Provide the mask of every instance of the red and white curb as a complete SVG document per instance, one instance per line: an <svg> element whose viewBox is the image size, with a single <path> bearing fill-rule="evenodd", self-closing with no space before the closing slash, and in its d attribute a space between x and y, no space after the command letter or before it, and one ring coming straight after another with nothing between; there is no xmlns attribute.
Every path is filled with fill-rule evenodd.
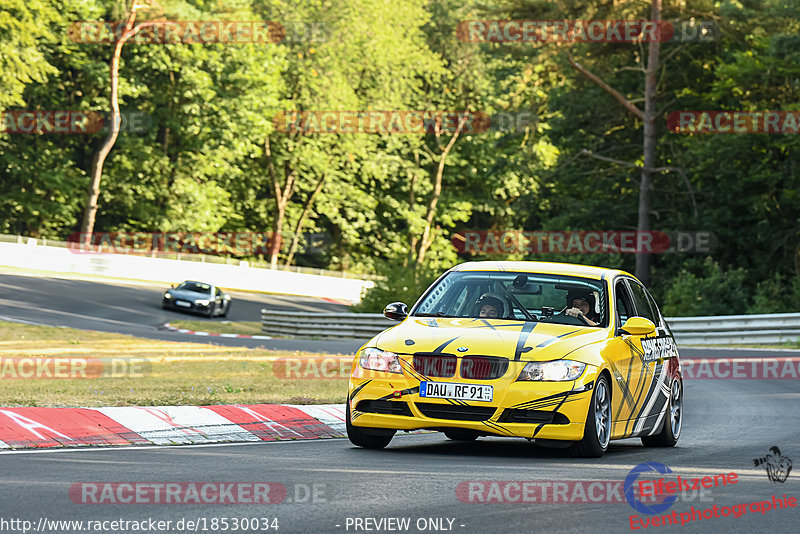
<svg viewBox="0 0 800 534"><path fill-rule="evenodd" d="M250 442L345 437L345 404L311 405L290 405L256 404L246 405L127 407L81 408L54 408L42 407L0 408L0 449L45 448L95 446L203 444L229 442Z"/></svg>
<svg viewBox="0 0 800 534"><path fill-rule="evenodd" d="M238 338L259 339L268 340L273 338L270 336L237 334L214 333L199 331L195 331L187 329L179 328L173 326L169 323L164 323L161 328L180 333L201 336L219 337L228 338Z"/></svg>

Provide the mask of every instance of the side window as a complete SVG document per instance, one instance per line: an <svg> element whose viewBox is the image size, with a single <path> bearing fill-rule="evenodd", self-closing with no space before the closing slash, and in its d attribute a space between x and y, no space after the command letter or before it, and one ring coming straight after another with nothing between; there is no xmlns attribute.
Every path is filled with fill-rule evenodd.
<svg viewBox="0 0 800 534"><path fill-rule="evenodd" d="M619 280L615 285L615 289L614 293L616 301L616 311L618 319L618 325L621 327L629 317L634 315L630 297L623 280Z"/></svg>
<svg viewBox="0 0 800 534"><path fill-rule="evenodd" d="M220 297L222 294L221 290L217 287L216 289L215 287L215 295L218 297Z"/></svg>
<svg viewBox="0 0 800 534"><path fill-rule="evenodd" d="M662 315L655 301L652 296L646 288L645 293L647 298L650 305L653 310L654 314L657 319L655 322L656 326L660 326L661 322Z"/></svg>
<svg viewBox="0 0 800 534"><path fill-rule="evenodd" d="M651 320L656 325L660 324L656 313L651 306L646 294L645 290L641 285L631 279L629 282L637 315Z"/></svg>

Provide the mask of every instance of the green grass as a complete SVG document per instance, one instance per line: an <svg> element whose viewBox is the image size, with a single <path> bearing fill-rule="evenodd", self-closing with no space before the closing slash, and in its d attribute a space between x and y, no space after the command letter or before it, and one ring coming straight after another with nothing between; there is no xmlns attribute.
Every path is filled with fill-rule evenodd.
<svg viewBox="0 0 800 534"><path fill-rule="evenodd" d="M241 321L237 322L221 320L208 321L192 320L172 320L168 322L172 327L188 329L194 331L202 331L214 333L257 335L262 334L261 327L261 323L257 321Z"/></svg>
<svg viewBox="0 0 800 534"><path fill-rule="evenodd" d="M273 374L273 361L280 357L321 358L316 354L200 344L157 341L121 335L53 327L34 326L0 321L0 406L55 406L198 405L244 403L285 403L296 404L343 403L347 393L347 378L324 379L320 378L288 379ZM12 365L19 358L104 359L106 375L93 378L11 378L21 367ZM141 372L130 376L108 376L109 360L138 362Z"/></svg>

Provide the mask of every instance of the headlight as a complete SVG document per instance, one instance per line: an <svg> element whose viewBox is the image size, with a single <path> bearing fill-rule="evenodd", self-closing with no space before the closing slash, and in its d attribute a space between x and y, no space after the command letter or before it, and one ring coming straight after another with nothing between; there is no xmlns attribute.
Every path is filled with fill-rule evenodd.
<svg viewBox="0 0 800 534"><path fill-rule="evenodd" d="M202 299L194 301L196 302L194 303L201 306L206 306L209 304L209 300Z"/></svg>
<svg viewBox="0 0 800 534"><path fill-rule="evenodd" d="M400 363L398 356L394 353L374 348L366 348L361 353L359 363L362 368L370 370L382 371L402 374Z"/></svg>
<svg viewBox="0 0 800 534"><path fill-rule="evenodd" d="M164 298L168 299L172 298L172 295L169 293L165 293L164 296Z"/></svg>
<svg viewBox="0 0 800 534"><path fill-rule="evenodd" d="M555 360L557 361L539 362L531 362L525 365L517 381L565 381L574 380L581 376L586 366L585 363L569 360Z"/></svg>

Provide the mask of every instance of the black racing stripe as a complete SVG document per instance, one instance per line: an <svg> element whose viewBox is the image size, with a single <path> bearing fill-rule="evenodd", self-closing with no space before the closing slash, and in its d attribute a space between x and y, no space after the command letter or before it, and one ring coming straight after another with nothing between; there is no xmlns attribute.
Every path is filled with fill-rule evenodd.
<svg viewBox="0 0 800 534"><path fill-rule="evenodd" d="M572 334L579 331L578 330L572 331L560 335L551 337L543 342L536 346L536 348L539 348L544 347L558 340L559 339L571 334Z"/></svg>
<svg viewBox="0 0 800 534"><path fill-rule="evenodd" d="M538 403L544 401L555 399L559 399L572 393L572 391L565 391L567 392L562 392L530 401L529 401L512 406L512 408L520 408L530 404Z"/></svg>
<svg viewBox="0 0 800 534"><path fill-rule="evenodd" d="M351 400L368 384L373 380L368 380L355 388L354 388L349 397L349 400Z"/></svg>
<svg viewBox="0 0 800 534"><path fill-rule="evenodd" d="M533 438L542 430L545 425L544 423L540 423L533 432L532 437Z"/></svg>
<svg viewBox="0 0 800 534"><path fill-rule="evenodd" d="M515 352L514 361L519 361L521 358L523 352L528 352L524 350L525 344L530 334L534 329L538 323L534 322L526 322L521 329L520 334L518 338L516 347Z"/></svg>
<svg viewBox="0 0 800 534"><path fill-rule="evenodd" d="M663 363L657 363L654 367L652 380L647 395L642 403L641 408L638 414L635 419L640 419L644 415L644 411L646 406L651 399L656 390L661 391L659 380L662 371Z"/></svg>
<svg viewBox="0 0 800 534"><path fill-rule="evenodd" d="M629 387L629 383L625 380L613 361L610 363L614 379L620 388L624 402L620 402L616 416L613 420L619 420L624 406L627 403L632 413L634 405L633 395L632 394ZM622 377L622 381L618 379Z"/></svg>
<svg viewBox="0 0 800 534"><path fill-rule="evenodd" d="M646 386L645 374L651 374L648 365L643 363L641 368L640 377L641 390L637 393L635 406L640 408L639 413L631 417L626 425L626 434L628 434L628 427L630 426L631 433L635 424L649 399L656 384L655 373L651 376L650 384ZM645 391L645 387L647 391L644 402L640 404L640 402ZM660 372L660 367L662 364L656 364L656 370Z"/></svg>
<svg viewBox="0 0 800 534"><path fill-rule="evenodd" d="M460 337L461 336L456 336L456 337L449 340L439 346L432 351L433 354L440 354L447 346L448 345Z"/></svg>
<svg viewBox="0 0 800 534"><path fill-rule="evenodd" d="M499 430L503 432L507 435L515 436L516 434L497 423L493 421L483 421L483 424L492 428Z"/></svg>

